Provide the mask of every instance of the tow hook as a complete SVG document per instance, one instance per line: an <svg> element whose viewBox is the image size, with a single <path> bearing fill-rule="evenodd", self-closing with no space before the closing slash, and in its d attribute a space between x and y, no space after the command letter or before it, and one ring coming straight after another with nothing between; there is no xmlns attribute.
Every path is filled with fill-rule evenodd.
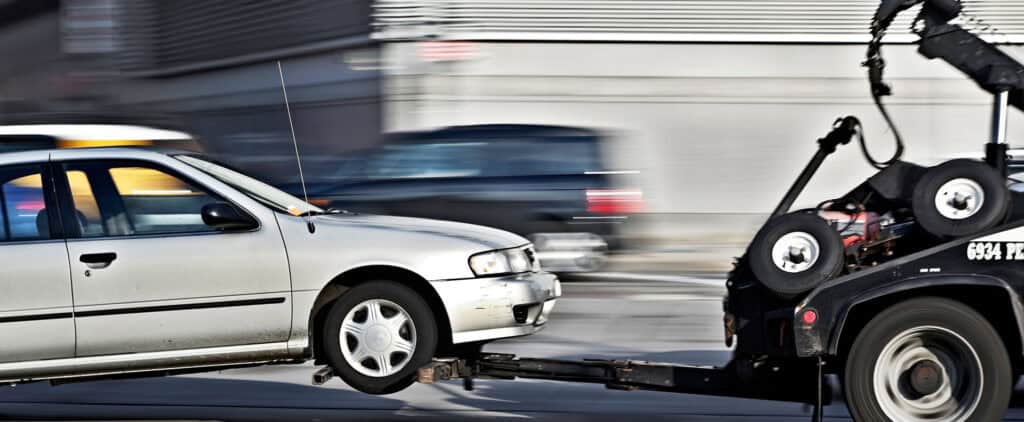
<svg viewBox="0 0 1024 422"><path fill-rule="evenodd" d="M323 385L335 376L333 369L329 366L324 366L317 370L312 376L312 384L318 386Z"/></svg>
<svg viewBox="0 0 1024 422"><path fill-rule="evenodd" d="M723 317L724 335L725 339L725 343L727 347L732 347L734 341L735 331L736 330L735 323L735 317L731 312L726 312Z"/></svg>

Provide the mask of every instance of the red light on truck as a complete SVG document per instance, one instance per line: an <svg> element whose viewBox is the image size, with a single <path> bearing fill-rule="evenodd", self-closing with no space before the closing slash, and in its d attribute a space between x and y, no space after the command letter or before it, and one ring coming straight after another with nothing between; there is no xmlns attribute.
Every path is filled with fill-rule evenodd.
<svg viewBox="0 0 1024 422"><path fill-rule="evenodd" d="M817 312L811 309L802 311L801 318L802 322L806 325L813 325L817 321L818 317Z"/></svg>

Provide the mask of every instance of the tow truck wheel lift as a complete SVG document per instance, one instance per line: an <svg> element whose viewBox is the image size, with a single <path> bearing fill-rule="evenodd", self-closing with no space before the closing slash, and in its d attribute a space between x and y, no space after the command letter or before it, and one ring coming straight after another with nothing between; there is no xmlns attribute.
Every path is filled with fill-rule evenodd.
<svg viewBox="0 0 1024 422"><path fill-rule="evenodd" d="M832 395L825 374L840 374L851 413L856 420L999 420L1006 409L1012 387L1024 368L1024 303L1024 198L1007 190L1007 108L1024 109L1024 66L991 44L951 21L965 14L959 0L882 0L874 18L866 63L872 94L897 143L893 158L879 162L869 154L858 119L849 116L836 121L830 133L818 140L819 148L728 276L723 320L727 347L735 346L732 360L722 368L624 360L556 360L474 352L434 361L417 372L421 384L462 378L466 389L472 390L474 378L509 379L521 378L600 384L612 389L641 390L801 402L815 406L812 418L820 421ZM913 29L920 37L919 52L929 58L942 58L994 95L991 138L982 161L954 160L929 168L901 161L902 139L880 98L892 94L883 77L882 38L898 13L924 2ZM842 197L826 201L811 209L789 210L829 154L858 137L866 159L880 171Z"/></svg>

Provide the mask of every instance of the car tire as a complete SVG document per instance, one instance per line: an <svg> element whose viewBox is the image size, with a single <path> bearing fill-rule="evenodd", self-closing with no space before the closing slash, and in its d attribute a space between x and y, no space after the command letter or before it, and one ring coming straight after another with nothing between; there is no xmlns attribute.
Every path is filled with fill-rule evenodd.
<svg viewBox="0 0 1024 422"><path fill-rule="evenodd" d="M417 370L430 362L435 355L438 341L438 330L434 315L425 300L411 288L393 281L374 281L360 284L344 293L332 306L323 329L323 345L326 359L338 376L350 386L362 392L372 394L391 394L409 387L415 380Z"/></svg>
<svg viewBox="0 0 1024 422"><path fill-rule="evenodd" d="M873 318L857 336L847 357L843 381L847 405L854 419L860 421L950 420L962 421L1000 421L1007 410L1013 386L1013 374L1008 353L999 335L983 316L962 303L939 297L929 297L909 300L890 307Z"/></svg>
<svg viewBox="0 0 1024 422"><path fill-rule="evenodd" d="M747 252L750 267L754 275L763 286L780 297L791 298L806 292L838 274L841 270L844 263L843 244L838 232L823 219L812 213L791 213L772 219L756 235ZM800 251L792 255L790 250Z"/></svg>
<svg viewBox="0 0 1024 422"><path fill-rule="evenodd" d="M994 227L1003 222L1010 207L1010 195L1004 179L997 170L982 162L968 159L959 159L946 162L927 170L916 185L912 200L912 210L919 225L927 232L939 238L954 238L974 234Z"/></svg>

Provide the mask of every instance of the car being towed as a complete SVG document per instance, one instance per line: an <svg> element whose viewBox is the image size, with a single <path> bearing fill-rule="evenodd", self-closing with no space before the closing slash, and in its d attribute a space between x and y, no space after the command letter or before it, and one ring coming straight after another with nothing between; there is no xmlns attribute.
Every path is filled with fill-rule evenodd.
<svg viewBox="0 0 1024 422"><path fill-rule="evenodd" d="M211 368L313 360L330 366L347 384L367 393L384 394L401 390L413 383L416 370L434 357L457 355L492 340L531 334L541 329L561 292L557 277L541 271L528 241L505 231L466 224L421 219L327 212L240 173L196 155L161 153L129 147L0 153L0 309L0 383L205 371Z"/></svg>

